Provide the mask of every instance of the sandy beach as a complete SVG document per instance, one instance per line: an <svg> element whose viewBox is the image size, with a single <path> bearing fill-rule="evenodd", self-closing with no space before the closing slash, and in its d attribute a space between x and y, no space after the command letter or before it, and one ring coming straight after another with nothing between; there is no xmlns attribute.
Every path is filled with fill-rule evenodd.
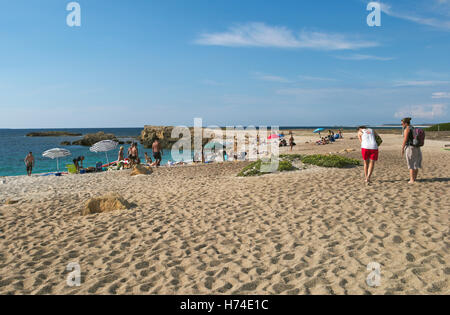
<svg viewBox="0 0 450 315"><path fill-rule="evenodd" d="M153 175L132 177L129 171L55 177L9 177L0 179L0 294L450 294L449 214L450 196L450 152L442 150L445 141L428 140L423 150L425 166L416 185L408 185L408 172L405 160L400 156L401 136L384 134L380 155L371 186L365 186L362 167L343 169L310 168L306 170L239 179L236 175L248 162L240 162L155 169ZM361 159L356 134L345 134L345 139L331 145L319 146L305 142L318 139L318 135L296 133L297 145L292 153L304 154L348 152L345 156ZM87 200L111 192L118 193L133 205L132 209L90 216L79 216ZM81 287L69 287L66 283L68 263L79 263L82 274ZM369 287L366 282L367 265L372 262L381 264L381 286ZM18 203L5 204L8 199Z"/></svg>

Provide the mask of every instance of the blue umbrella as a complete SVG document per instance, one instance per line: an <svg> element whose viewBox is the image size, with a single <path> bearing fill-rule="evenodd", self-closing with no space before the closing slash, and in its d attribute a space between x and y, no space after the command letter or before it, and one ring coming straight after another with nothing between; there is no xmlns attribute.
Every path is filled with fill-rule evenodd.
<svg viewBox="0 0 450 315"><path fill-rule="evenodd" d="M324 128L319 128L315 130L314 133L319 133L325 130Z"/></svg>

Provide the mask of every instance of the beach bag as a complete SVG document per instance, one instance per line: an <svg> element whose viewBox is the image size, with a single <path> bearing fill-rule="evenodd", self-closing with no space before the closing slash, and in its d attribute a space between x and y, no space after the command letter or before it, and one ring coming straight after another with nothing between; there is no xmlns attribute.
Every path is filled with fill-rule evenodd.
<svg viewBox="0 0 450 315"><path fill-rule="evenodd" d="M381 146L381 145L383 142L382 138L378 135L376 137L376 142L378 147Z"/></svg>
<svg viewBox="0 0 450 315"><path fill-rule="evenodd" d="M425 142L425 132L423 129L419 128L413 128L412 133L413 131L413 141L412 145L415 147L423 147Z"/></svg>

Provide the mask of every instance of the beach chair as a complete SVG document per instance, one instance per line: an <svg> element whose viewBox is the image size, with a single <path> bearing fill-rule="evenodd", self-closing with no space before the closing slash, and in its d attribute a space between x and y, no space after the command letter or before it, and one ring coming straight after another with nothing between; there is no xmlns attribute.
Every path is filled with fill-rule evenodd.
<svg viewBox="0 0 450 315"><path fill-rule="evenodd" d="M77 172L76 168L74 164L70 164L66 165L66 167L67 169L69 174L77 174Z"/></svg>

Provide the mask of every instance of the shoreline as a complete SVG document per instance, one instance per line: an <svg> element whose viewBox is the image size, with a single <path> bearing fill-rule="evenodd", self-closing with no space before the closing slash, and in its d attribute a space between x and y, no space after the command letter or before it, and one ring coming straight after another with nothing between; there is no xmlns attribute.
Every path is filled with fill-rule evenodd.
<svg viewBox="0 0 450 315"><path fill-rule="evenodd" d="M293 131L295 139L300 139L300 146L304 145L308 145L308 142L314 141L318 138L318 134L314 134L312 133L314 129L291 129L287 131ZM444 146L450 144L450 131L440 131L438 132L432 131L426 133L427 137L426 141L439 142L438 145ZM377 130L378 133L384 137L386 136L397 136L401 135L401 130L391 129L385 130ZM356 133L343 131L344 139L352 138L356 138ZM22 174L20 175L0 175L0 178L10 178L23 176L27 177L27 175ZM53 173L58 173L55 171L50 171L46 172L42 172L34 174L31 176L40 176ZM170 166L167 164L165 164L160 167L175 167L174 165ZM332 152L325 151L326 155ZM327 135L327 130L322 133ZM330 148L330 144L324 147ZM60 173L67 173L67 171L63 171ZM280 154L282 154L283 150L280 150ZM339 152L335 152L333 153L339 154ZM142 152L146 151L144 148ZM223 163L227 163L226 161Z"/></svg>

